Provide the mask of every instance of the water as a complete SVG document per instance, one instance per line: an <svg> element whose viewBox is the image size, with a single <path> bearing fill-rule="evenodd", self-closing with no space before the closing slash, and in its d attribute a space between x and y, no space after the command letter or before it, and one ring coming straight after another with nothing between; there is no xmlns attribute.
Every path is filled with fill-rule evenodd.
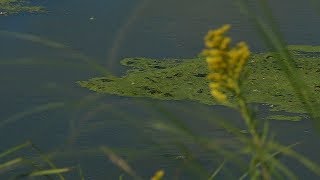
<svg viewBox="0 0 320 180"><path fill-rule="evenodd" d="M191 102L167 102L140 99L121 97L105 96L94 99L94 93L77 86L74 81L83 80L100 75L97 71L90 69L83 61L72 57L64 50L54 49L32 42L22 40L9 35L1 37L0 49L1 61L15 61L22 58L36 59L40 62L49 62L49 65L0 65L1 90L0 113L1 119L5 119L17 113L48 103L66 103L64 107L30 115L15 121L10 121L1 128L0 135L1 151L30 139L45 152L58 151L58 155L53 157L60 166L73 166L80 163L87 179L114 179L123 173L107 160L106 156L95 151L103 145L119 149L119 155L123 155L143 177L150 177L155 170L162 168L169 174L174 175L182 164L176 157L185 154L169 143L174 138L166 133L151 130L149 126L153 121L169 119L145 103L153 103L162 105L199 133L215 137L221 141L232 144L235 140L216 126L211 127L205 120L212 118L211 114L219 114L241 126L239 115L235 112L223 107L210 107ZM202 50L202 38L208 30L229 22L233 27L230 34L235 41L246 40L254 52L264 51L265 47L247 18L241 14L231 0L219 1L204 0L197 3L191 0L138 1L134 0L110 1L70 1L46 1L42 2L49 10L47 14L30 15L28 14L0 17L0 30L33 34L59 42L91 57L117 75L121 75L126 71L118 62L125 57L151 57L156 58L175 57L194 57ZM293 0L289 2L283 1L270 1L278 22L288 44L298 44L317 45L320 41L318 34L320 17L309 3ZM288 144L300 141L304 143L297 149L315 159L320 160L316 153L320 149L320 145L309 121L301 122L272 122L272 127L279 135L279 140ZM314 178L311 173L299 166L292 166L300 176ZM213 157L198 153L202 162L217 164ZM86 105L71 106L68 103L83 100L90 100ZM75 172L67 176L72 179L78 178ZM154 145L160 143L163 149L154 149ZM265 108L260 108L263 114L268 113ZM61 62L73 63L68 65L61 65ZM67 153L76 149L78 153ZM202 113L194 113L197 107L198 112L206 111ZM185 142L192 141L188 138Z"/></svg>

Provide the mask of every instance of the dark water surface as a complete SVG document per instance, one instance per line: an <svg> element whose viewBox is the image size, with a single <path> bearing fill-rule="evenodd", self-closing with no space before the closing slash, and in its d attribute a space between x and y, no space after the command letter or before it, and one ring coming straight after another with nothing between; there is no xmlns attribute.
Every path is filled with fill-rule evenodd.
<svg viewBox="0 0 320 180"><path fill-rule="evenodd" d="M234 144L235 140L225 133L217 126L210 126L206 120L215 119L218 115L235 122L241 126L241 120L236 112L222 107L212 107L190 102L169 102L110 96L97 96L93 93L76 85L76 81L101 75L79 58L72 56L69 50L46 47L44 44L23 40L11 35L0 34L0 93L1 97L0 106L0 151L1 151L30 139L45 152L58 152L53 157L59 166L73 166L81 163L86 179L116 179L123 173L108 161L107 157L101 153L97 153L97 148L103 145L118 149L119 154L125 157L142 177L149 177L158 169L162 168L172 176L177 173L182 162L178 157L184 154L173 145L175 137L167 133L152 130L149 125L162 119L169 124L169 118L151 104L157 104L173 114L199 134L213 137L227 144ZM193 0L173 0L151 1L124 0L120 1L102 0L94 1L70 0L68 1L46 1L40 2L48 8L48 13L35 15L25 14L9 16L0 16L0 30L31 34L59 42L90 57L117 75L123 74L125 70L118 62L125 57L143 57L164 58L194 57L202 50L203 37L210 28L215 28L226 23L232 24L231 35L235 41L246 40L254 52L265 50L262 42L248 20L230 0L218 1L204 0L197 2ZM288 44L297 44L318 45L320 41L319 31L320 27L320 17L308 2L295 0L287 1L272 0L270 3L285 38ZM297 149L320 163L318 154L320 147L317 134L312 129L312 124L307 120L300 122L272 122L271 126L277 132L280 141L289 144L299 141L304 142ZM26 111L31 112L34 108L49 103L53 106L65 103L63 107L29 115L18 119L12 115ZM315 178L311 173L300 166L291 166L299 176L310 179ZM198 153L199 159L206 164L217 163L210 158L220 158L214 155L205 155ZM77 180L77 173L72 173L67 177ZM261 116L269 113L265 108L261 108ZM156 148L155 144L161 144L162 148ZM180 175L184 180L187 175ZM22 64L13 64L18 61Z"/></svg>

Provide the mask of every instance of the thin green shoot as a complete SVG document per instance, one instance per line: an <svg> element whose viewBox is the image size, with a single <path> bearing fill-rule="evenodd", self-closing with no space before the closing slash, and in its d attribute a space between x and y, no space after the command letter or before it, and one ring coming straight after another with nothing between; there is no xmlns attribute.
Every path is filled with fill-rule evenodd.
<svg viewBox="0 0 320 180"><path fill-rule="evenodd" d="M45 170L35 171L29 174L28 176L31 177L39 176L54 175L64 173L69 172L73 169L71 168L59 168L57 169L51 169Z"/></svg>
<svg viewBox="0 0 320 180"><path fill-rule="evenodd" d="M209 178L208 180L215 180L213 179L217 176L224 166L226 162L225 159L219 166L212 174Z"/></svg>

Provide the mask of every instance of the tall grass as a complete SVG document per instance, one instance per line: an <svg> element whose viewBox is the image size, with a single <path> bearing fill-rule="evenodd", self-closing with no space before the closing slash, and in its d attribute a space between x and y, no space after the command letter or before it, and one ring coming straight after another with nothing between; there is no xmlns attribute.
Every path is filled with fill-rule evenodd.
<svg viewBox="0 0 320 180"><path fill-rule="evenodd" d="M211 126L219 124L237 139L237 144L233 146L227 146L216 139L195 133L193 129L171 109L160 104L146 101L136 101L144 110L161 114L166 120L149 121L150 128L172 135L177 138L171 141L181 153L174 158L182 162L181 167L191 172L201 179L213 179L221 177L235 179L272 179L277 178L298 179L295 173L280 160L278 155L284 155L295 159L320 177L320 166L293 150L299 143L284 145L277 142L272 136L272 131L267 123L262 124L254 115L254 110L247 104L246 100L242 95L241 89L237 89L237 104L236 109L242 117L246 126L246 130L249 134L242 133L242 129L238 128L235 124L229 123L224 119L220 120L208 118L206 123ZM64 174L75 170L75 167L69 167L61 168L52 162L51 157L64 157L79 154L100 154L109 159L112 163L134 179L144 179L126 159L120 156L121 150L110 148L106 145L95 147L83 152L72 148L73 144L83 131L95 131L102 124L95 124L90 128L81 127L81 122L88 121L102 111L112 112L122 120L127 117L123 111L116 109L109 104L98 101L103 97L98 95L89 95L73 101L55 102L41 105L13 115L0 122L0 128L4 128L8 124L16 122L20 119L33 114L60 108L67 108L72 112L69 124L70 131L67 143L70 149L63 152L44 153L30 141L8 149L0 154L0 160L5 161L0 163L0 176L8 172L8 170L23 166L32 167L30 172L18 174L14 177L39 177L65 179ZM278 60L291 85L294 89L297 97L305 104L305 108L314 123L320 130L320 114L319 106L312 103L312 92L305 85L293 64L293 58L287 49L285 42L280 33L267 2L262 0L256 2L259 6L264 17L257 16L245 0L238 0L239 9L248 16L260 34L262 39L271 50L279 53ZM114 76L108 70L93 59L58 42L34 35L4 31L0 31L0 34L40 44L55 49L61 50L73 58L82 60L86 67L105 76ZM211 159L217 158L218 160L208 168L206 164L197 159L195 152L199 148L204 149ZM16 153L28 148L32 149L37 155L39 159L22 156L12 157ZM170 179L167 174L168 169L163 169L147 177L153 179ZM1 62L2 65L9 64L39 64L39 62L29 61L22 62ZM94 105L96 109L87 113L85 117L80 117L86 108ZM116 45L109 54L109 58L113 59L120 45ZM79 164L77 168L79 172L79 179L84 179L84 171ZM195 106L193 110L200 115L204 110ZM163 148L163 143L153 146L154 151ZM119 32L120 42L124 36L125 30ZM141 158L149 154L145 151L140 150ZM135 12L145 7L146 0ZM233 174L235 167L242 173ZM119 175L119 179L126 179L124 175ZM80 64L71 62L72 66ZM179 174L174 177L179 180ZM47 166L37 165L43 163ZM130 20L125 27L130 25ZM111 68L111 60L108 67ZM10 160L2 160L6 157Z"/></svg>
<svg viewBox="0 0 320 180"><path fill-rule="evenodd" d="M277 58L278 62L286 76L291 85L295 91L296 95L304 105L305 110L308 112L318 129L320 129L320 109L320 105L312 103L313 93L310 88L305 88L307 87L303 80L302 81L302 76L294 65L294 60L292 56L287 49L287 45L284 40L275 21L270 8L266 0L261 0L257 1L258 6L262 13L262 17L255 13L249 7L248 0L239 0L238 4L242 12L246 14L256 28L257 32L260 34L262 39L270 50L278 53L279 55Z"/></svg>
<svg viewBox="0 0 320 180"><path fill-rule="evenodd" d="M24 143L13 147L1 153L0 154L0 160L1 160L10 155L22 150L26 148L30 148L34 150L39 155L41 160L46 163L47 163L49 169L47 169L41 165L36 165L40 163L35 160L37 159L31 159L30 160L28 156L15 158L4 162L0 164L0 174L2 174L9 170L11 171L16 168L20 166L30 166L32 170L32 171L25 173L15 175L15 178L28 178L39 176L44 176L48 178L51 175L56 175L59 179L63 180L65 179L63 175L61 174L68 172L72 170L73 169L68 167L64 168L57 168L57 166L48 158L42 153L40 149L35 146L32 142L28 141Z"/></svg>

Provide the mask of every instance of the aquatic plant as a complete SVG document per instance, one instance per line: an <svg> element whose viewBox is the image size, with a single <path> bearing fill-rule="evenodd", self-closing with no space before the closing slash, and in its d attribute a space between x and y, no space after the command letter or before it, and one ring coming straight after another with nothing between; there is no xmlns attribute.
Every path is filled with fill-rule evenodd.
<svg viewBox="0 0 320 180"><path fill-rule="evenodd" d="M163 59L141 58L124 58L120 63L128 69L122 76L116 76L104 75L104 77L95 77L88 80L76 82L81 86L87 88L100 94L109 94L128 97L145 97L163 100L181 100L194 101L208 105L213 105L217 104L216 99L212 98L208 85L209 81L206 77L209 72L207 65L203 57L183 59ZM295 94L294 90L288 81L283 69L279 63L278 53L274 52L265 52L257 53L251 52L247 62L244 75L247 77L242 79L241 86L244 95L248 103L257 103L267 105L271 111L283 111L293 113L300 113L299 116L307 116L307 112L304 108L304 105ZM310 87L315 97L312 101L315 103L320 103L320 94L318 93L320 89L319 70L320 49L319 46L291 45L287 48L293 56L295 65L297 69L303 76L301 76L307 87ZM233 97L229 97L230 103L224 105L231 106ZM7 63L14 63L12 61Z"/></svg>
<svg viewBox="0 0 320 180"><path fill-rule="evenodd" d="M28 4L26 0L0 0L0 15L5 15L14 14L22 12L34 13L41 12L45 12L44 7L40 6L31 6L26 4Z"/></svg>
<svg viewBox="0 0 320 180"><path fill-rule="evenodd" d="M21 173L19 174L15 174L13 178L11 179L30 178L41 177L45 176L48 178L52 178L51 175L54 175L59 178L57 179L64 180L65 178L62 174L72 171L72 167L59 168L35 145L30 141L28 141L24 143L13 147L8 149L3 152L0 152L0 160L2 161L6 158L10 156L11 154L15 154L19 151L21 151L28 148L36 152L36 154L40 160L40 163L37 157L31 157L26 154L22 156L5 161L0 163L0 175L2 175L7 172L17 168L20 167L31 167L31 170L28 170L28 172Z"/></svg>
<svg viewBox="0 0 320 180"><path fill-rule="evenodd" d="M316 173L319 172L319 167L312 162L293 151L292 148L295 144L285 147L269 139L268 126L264 126L262 134L258 129L257 122L247 104L253 102L265 102L276 104L287 110L291 110L294 112L302 107L294 98L294 103L282 104L284 100L288 100L287 96L293 96L292 89L287 90L290 84L283 82L281 87L269 87L265 89L259 89L262 83L267 83L273 80L275 74L273 70L267 72L262 70L269 66L277 66L274 62L277 60L269 57L276 57L276 53L272 52L260 54L254 54L252 59L248 59L250 52L246 44L242 43L233 48L230 48L231 38L223 36L230 27L228 24L220 29L211 31L206 38L206 43L208 50L203 53L208 59L209 70L210 90L205 88L208 84L204 77L207 75L208 71L203 68L205 63L202 58L197 58L185 61L182 68L176 66L179 60L166 61L143 58L129 58L122 61L123 64L133 67L125 77L115 77L108 74L110 73L101 73L108 77L97 78L84 82L80 82L80 84L93 90L99 92L107 92L113 94L129 96L154 97L160 99L193 99L198 97L197 101L204 102L207 104L227 103L232 102L231 107L237 108L241 113L250 133L249 137L238 132L230 127L228 130L236 135L245 146L242 150L242 154L251 157L251 162L249 167L249 171L243 174L240 179L246 178L249 174L252 179L263 177L266 180L280 172L293 180L296 176L276 158L278 154L285 154L294 157ZM137 178L137 173L130 167L126 161L108 148L103 146L100 150L116 165L128 174ZM172 119L179 127L187 132L181 135L190 136L198 143L206 147L218 145L206 139L195 135L190 131L169 112L162 109L158 108L161 113L166 115L167 119ZM6 125L13 122L22 117L34 113L64 107L64 103L53 103L25 111L5 120L2 125ZM47 175L63 173L71 169L61 169L40 170L27 175L32 176ZM183 91L171 89L170 84L165 84L169 81L163 81L162 85L158 82L166 78L176 82L187 82L180 87ZM105 68L92 64L92 60L84 56L77 55L76 57L83 60L93 66L95 70L105 72ZM6 168L21 162L20 157L7 162L0 164L0 171ZM246 65L260 73L253 76L243 77L243 72ZM223 161L219 167L209 176L205 173L201 175L213 179L224 167L225 161ZM175 158L194 163L191 167L195 169L198 168L196 162L189 161L185 156L180 155ZM177 130L159 123L157 127L177 133ZM156 172L152 178L159 179L165 174L161 170ZM50 42L46 44L59 49L69 49L54 43ZM80 130L75 126L70 139L73 139ZM282 92L286 98L274 97L275 92ZM304 56L302 61L298 62L297 66L304 65L308 59ZM25 36L24 38L38 42L41 40L30 36ZM255 81L243 82L244 78L255 78ZM70 154L80 153L81 150L72 150ZM309 75L312 77L317 70L313 69ZM194 71L191 73L185 73L187 68ZM311 81L309 77L307 83L312 84L317 81ZM283 81L283 76L277 76L279 81ZM98 109L107 108L104 103ZM262 93L268 94L268 97L261 97ZM213 97L219 101L214 101L212 97L209 97L210 93ZM73 109L77 109L81 106L77 104ZM260 82L266 77L269 81ZM314 60L310 66L314 66L312 65L318 62ZM95 99L94 99L91 103L96 104ZM254 86L248 84L255 82ZM265 62L267 56L269 61ZM157 110L156 106L151 107ZM139 87L142 83L144 87ZM119 179L123 179L121 174ZM295 50L300 51L299 47ZM280 73L281 69L276 71ZM21 60L21 64L25 63ZM163 74L167 75L165 78Z"/></svg>

